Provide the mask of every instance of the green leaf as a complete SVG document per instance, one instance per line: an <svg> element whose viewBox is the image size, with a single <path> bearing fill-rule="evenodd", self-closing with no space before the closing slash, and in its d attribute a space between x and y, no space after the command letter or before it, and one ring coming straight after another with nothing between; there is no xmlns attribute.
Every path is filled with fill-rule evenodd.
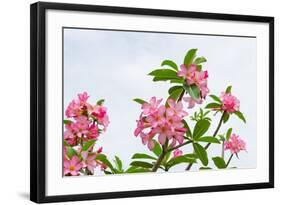
<svg viewBox="0 0 281 205"><path fill-rule="evenodd" d="M246 120L243 114L244 113L239 112L241 111L237 111L233 113L239 118L245 123L246 123Z"/></svg>
<svg viewBox="0 0 281 205"><path fill-rule="evenodd" d="M96 157L96 160L98 160L102 162L103 163L108 166L112 173L117 173L117 171L110 162L107 158L106 155L102 154L98 154Z"/></svg>
<svg viewBox="0 0 281 205"><path fill-rule="evenodd" d="M197 143L193 143L193 147L195 152L200 160L204 166L207 166L208 164L208 159L206 150L201 145Z"/></svg>
<svg viewBox="0 0 281 205"><path fill-rule="evenodd" d="M189 65L192 64L193 60L194 59L196 55L197 49L190 49L187 53L184 59L184 63L186 66L187 67L191 66Z"/></svg>
<svg viewBox="0 0 281 205"><path fill-rule="evenodd" d="M186 134L187 137L192 137L192 131L189 126L187 122L183 119L182 122L184 124L184 128L186 128L187 129Z"/></svg>
<svg viewBox="0 0 281 205"><path fill-rule="evenodd" d="M178 89L177 89L172 92L168 98L168 99L172 99L176 101L177 101L177 100L180 96L181 94L184 90L182 87Z"/></svg>
<svg viewBox="0 0 281 205"><path fill-rule="evenodd" d="M82 151L87 151L93 146L96 141L94 138L93 140L89 140L89 141L83 143Z"/></svg>
<svg viewBox="0 0 281 205"><path fill-rule="evenodd" d="M208 109L219 108L221 107L221 104L215 103L210 103L204 108Z"/></svg>
<svg viewBox="0 0 281 205"><path fill-rule="evenodd" d="M199 99L200 97L200 90L195 84L191 85L186 85L186 84L183 86L184 88L189 94L193 99Z"/></svg>
<svg viewBox="0 0 281 205"><path fill-rule="evenodd" d="M69 147L68 145L66 154L69 160L72 159L72 158L74 155L78 156L77 151L76 153L76 149L75 151L70 145Z"/></svg>
<svg viewBox="0 0 281 205"><path fill-rule="evenodd" d="M71 124L73 122L70 120L64 120L64 124Z"/></svg>
<svg viewBox="0 0 281 205"><path fill-rule="evenodd" d="M115 161L114 161L118 170L122 172L122 162L118 156L115 156Z"/></svg>
<svg viewBox="0 0 281 205"><path fill-rule="evenodd" d="M226 137L227 142L228 141L232 132L232 128L230 128L227 130Z"/></svg>
<svg viewBox="0 0 281 205"><path fill-rule="evenodd" d="M217 102L222 103L219 97L215 95L209 95L213 100Z"/></svg>
<svg viewBox="0 0 281 205"><path fill-rule="evenodd" d="M130 163L131 166L138 167L147 168L151 168L154 166L150 163L141 161L134 161Z"/></svg>
<svg viewBox="0 0 281 205"><path fill-rule="evenodd" d="M195 65L202 63L207 62L206 58L204 57L199 57L195 59L194 64L197 64Z"/></svg>
<svg viewBox="0 0 281 205"><path fill-rule="evenodd" d="M220 144L220 141L216 138L211 136L207 136L205 137L201 137L195 141L205 142L212 143Z"/></svg>
<svg viewBox="0 0 281 205"><path fill-rule="evenodd" d="M182 163L195 163L196 161L197 160L193 158L189 158L184 156L177 156L179 157L175 157L168 161L166 167L169 169L174 166Z"/></svg>
<svg viewBox="0 0 281 205"><path fill-rule="evenodd" d="M137 153L133 155L132 158L133 159L151 159L156 160L158 159L154 157L147 154L141 153Z"/></svg>
<svg viewBox="0 0 281 205"><path fill-rule="evenodd" d="M164 165L165 166L167 161L168 161L171 155L172 151L170 151L166 153L161 163L161 165Z"/></svg>
<svg viewBox="0 0 281 205"><path fill-rule="evenodd" d="M160 156L161 152L162 154L162 149L159 143L155 140L154 141L154 147L152 151L153 151L153 152L157 157Z"/></svg>
<svg viewBox="0 0 281 205"><path fill-rule="evenodd" d="M193 139L196 140L198 139L205 134L208 130L210 126L210 122L208 120L202 119L204 120L200 120L196 123L193 133Z"/></svg>
<svg viewBox="0 0 281 205"><path fill-rule="evenodd" d="M171 83L183 84L185 81L184 79L180 79L176 78L178 79L171 79L170 82Z"/></svg>
<svg viewBox="0 0 281 205"><path fill-rule="evenodd" d="M164 60L161 65L162 66L168 66L172 68L177 71L178 71L178 67L176 63L171 60Z"/></svg>
<svg viewBox="0 0 281 205"><path fill-rule="evenodd" d="M221 169L225 169L227 167L225 162L224 159L223 159L220 157L213 157L212 159L217 168Z"/></svg>
<svg viewBox="0 0 281 205"><path fill-rule="evenodd" d="M171 94L176 90L181 89L182 91L183 87L184 86L175 86L171 87L168 91L169 94Z"/></svg>
<svg viewBox="0 0 281 205"><path fill-rule="evenodd" d="M140 104L148 103L144 100L139 98L135 98L135 99L132 100L136 102Z"/></svg>
<svg viewBox="0 0 281 205"><path fill-rule="evenodd" d="M228 86L225 92L226 93L231 93L232 86Z"/></svg>
<svg viewBox="0 0 281 205"><path fill-rule="evenodd" d="M97 105L102 105L103 104L105 100L103 99L101 99L97 101Z"/></svg>
<svg viewBox="0 0 281 205"><path fill-rule="evenodd" d="M148 75L154 76L157 77L174 78L178 78L177 74L174 70L166 69L158 69L156 70L155 70L149 73Z"/></svg>
<svg viewBox="0 0 281 205"><path fill-rule="evenodd" d="M223 117L223 123L226 123L229 119L230 115L227 113L225 113Z"/></svg>
<svg viewBox="0 0 281 205"><path fill-rule="evenodd" d="M126 173L137 173L148 172L152 171L150 169L138 167L133 166L129 168L126 170Z"/></svg>
<svg viewBox="0 0 281 205"><path fill-rule="evenodd" d="M200 72L202 71L202 65L196 65L196 70Z"/></svg>
<svg viewBox="0 0 281 205"><path fill-rule="evenodd" d="M178 77L157 77L157 76L153 78L153 82L164 81L170 81L179 80Z"/></svg>

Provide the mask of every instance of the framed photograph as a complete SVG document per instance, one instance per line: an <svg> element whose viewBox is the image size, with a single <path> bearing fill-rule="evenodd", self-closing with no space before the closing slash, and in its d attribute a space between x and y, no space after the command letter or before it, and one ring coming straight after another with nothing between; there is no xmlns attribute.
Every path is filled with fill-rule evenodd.
<svg viewBox="0 0 281 205"><path fill-rule="evenodd" d="M31 5L31 154L30 199L36 203L82 200L192 193L267 188L274 188L274 17L221 14L166 10L39 2Z"/></svg>

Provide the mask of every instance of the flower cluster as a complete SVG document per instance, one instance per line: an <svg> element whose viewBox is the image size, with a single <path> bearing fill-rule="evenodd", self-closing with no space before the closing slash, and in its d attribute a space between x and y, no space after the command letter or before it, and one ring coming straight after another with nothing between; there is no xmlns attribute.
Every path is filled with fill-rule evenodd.
<svg viewBox="0 0 281 205"><path fill-rule="evenodd" d="M199 104L201 104L203 100L201 99L205 99L205 98L209 92L209 89L207 85L208 71L204 71L198 70L195 64L192 64L188 67L187 68L185 64L180 65L180 69L177 73L177 74L179 77L183 77L188 85L195 85L199 88L200 92L200 97L199 99L195 99L191 97L187 97L183 99L189 103L189 108L193 108L196 103Z"/></svg>
<svg viewBox="0 0 281 205"><path fill-rule="evenodd" d="M227 141L225 143L224 149L226 150L230 150L232 154L237 154L242 150L246 150L246 145L245 141L240 138L239 135L237 135L233 133L230 137L231 138Z"/></svg>
<svg viewBox="0 0 281 205"><path fill-rule="evenodd" d="M134 133L135 136L140 136L144 145L147 145L151 151L154 147L154 137L158 137L158 140L161 145L163 145L170 142L171 147L175 146L177 143L182 144L184 140L184 135L187 130L181 120L188 114L183 110L183 106L181 102L176 102L172 99L168 99L167 106L163 105L160 105L162 99L158 100L153 96L148 103L146 102L142 104L142 110L143 110L137 123L137 127Z"/></svg>
<svg viewBox="0 0 281 205"><path fill-rule="evenodd" d="M235 113L233 112L239 111L240 103L240 101L234 96L230 93L222 92L222 93L220 97L220 98L222 102L222 106L221 108L222 110L227 112L228 113Z"/></svg>
<svg viewBox="0 0 281 205"><path fill-rule="evenodd" d="M109 123L109 119L107 113L107 109L102 105L102 101L95 105L93 105L87 102L89 96L85 91L84 93L78 94L78 98L71 101L66 110L65 114L68 119L64 121L65 125L64 139L65 143L64 152L64 175L69 175L92 174L94 173L94 168L99 165L104 166L103 164L96 159L97 154L102 153L102 148L97 149L99 150L94 151L94 145L101 133L105 131ZM86 150L85 148L86 144L88 146Z"/></svg>

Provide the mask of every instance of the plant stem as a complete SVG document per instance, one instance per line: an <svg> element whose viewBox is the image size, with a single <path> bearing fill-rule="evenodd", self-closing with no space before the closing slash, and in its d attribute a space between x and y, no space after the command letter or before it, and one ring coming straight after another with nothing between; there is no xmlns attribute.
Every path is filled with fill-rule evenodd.
<svg viewBox="0 0 281 205"><path fill-rule="evenodd" d="M233 156L233 154L230 155L232 156L230 156L226 165L227 168Z"/></svg>
<svg viewBox="0 0 281 205"><path fill-rule="evenodd" d="M173 151L174 150L186 145L192 143L192 141L187 141L183 143L169 149L167 152Z"/></svg>
<svg viewBox="0 0 281 205"><path fill-rule="evenodd" d="M220 128L222 124L224 116L225 116L226 112L224 111L221 117L218 125L213 135L214 138L216 135L217 135ZM194 163L190 163L187 167L186 170L190 170L193 164ZM212 143L208 143L204 148L206 151L208 149L211 144Z"/></svg>
<svg viewBox="0 0 281 205"><path fill-rule="evenodd" d="M162 147L162 151L157 160L152 169L152 172L156 172L160 166L162 161L167 153L168 140L166 138L166 141L164 145Z"/></svg>
<svg viewBox="0 0 281 205"><path fill-rule="evenodd" d="M184 95L185 91L184 88L177 101L177 102L181 101Z"/></svg>

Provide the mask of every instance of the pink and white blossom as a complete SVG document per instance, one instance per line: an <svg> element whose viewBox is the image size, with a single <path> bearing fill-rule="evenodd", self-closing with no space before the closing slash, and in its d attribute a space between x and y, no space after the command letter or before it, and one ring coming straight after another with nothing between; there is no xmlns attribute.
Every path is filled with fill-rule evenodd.
<svg viewBox="0 0 281 205"><path fill-rule="evenodd" d="M73 176L75 176L79 175L79 171L83 166L82 162L81 162L77 156L73 156L71 160L68 160L66 157L64 160L64 175L68 175L69 174Z"/></svg>
<svg viewBox="0 0 281 205"><path fill-rule="evenodd" d="M221 94L220 98L222 102L222 106L221 109L229 113L233 113L234 112L239 111L240 103L240 101L234 96L230 93L221 92L223 93Z"/></svg>
<svg viewBox="0 0 281 205"><path fill-rule="evenodd" d="M233 133L230 137L228 141L225 142L224 149L226 150L230 150L232 154L238 154L240 151L245 150L246 150L246 142L240 138L240 136Z"/></svg>

